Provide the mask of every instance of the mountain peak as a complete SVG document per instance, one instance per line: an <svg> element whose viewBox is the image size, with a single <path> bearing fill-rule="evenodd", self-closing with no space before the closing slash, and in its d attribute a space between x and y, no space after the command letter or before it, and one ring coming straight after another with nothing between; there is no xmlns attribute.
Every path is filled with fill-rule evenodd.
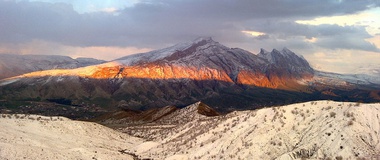
<svg viewBox="0 0 380 160"><path fill-rule="evenodd" d="M262 58L267 60L272 65L277 67L278 68L287 68L294 71L294 73L298 73L299 74L304 73L308 73L312 74L313 70L310 66L306 59L303 58L303 57L296 54L292 51L285 47L280 51L274 48L271 52L265 52L265 50L261 49L260 54L257 55Z"/></svg>
<svg viewBox="0 0 380 160"><path fill-rule="evenodd" d="M191 49L195 49L200 46L209 45L215 45L219 44L221 46L218 42L214 41L211 37L200 37L192 41L181 43L179 43L173 46L161 49L148 52L131 55L116 59L117 61L121 61L121 63L128 66L129 65L133 65L141 63L151 62L159 60L166 59L170 57L174 57L179 56L175 54L184 52L188 52L189 48L193 53L195 51Z"/></svg>
<svg viewBox="0 0 380 160"><path fill-rule="evenodd" d="M286 47L285 47L281 50L284 52L293 52L290 50Z"/></svg>
<svg viewBox="0 0 380 160"><path fill-rule="evenodd" d="M261 47L259 54L264 55L269 53L271 53L266 50L262 48Z"/></svg>
<svg viewBox="0 0 380 160"><path fill-rule="evenodd" d="M282 54L287 55L296 55L294 52L285 47L284 47L281 52ZM297 56L298 56L298 55L297 54Z"/></svg>
<svg viewBox="0 0 380 160"><path fill-rule="evenodd" d="M219 116L220 114L212 108L205 104L200 101L196 103L197 107L197 113L202 114L200 115L211 116Z"/></svg>
<svg viewBox="0 0 380 160"><path fill-rule="evenodd" d="M210 37L199 37L192 42L194 43L198 43L202 41L211 42L216 42Z"/></svg>
<svg viewBox="0 0 380 160"><path fill-rule="evenodd" d="M270 52L267 51L261 48L260 51L259 56L270 61L270 62L274 63L276 59L281 59L285 57L294 57L301 58L301 56L296 55L294 52L285 47L281 50L274 49Z"/></svg>

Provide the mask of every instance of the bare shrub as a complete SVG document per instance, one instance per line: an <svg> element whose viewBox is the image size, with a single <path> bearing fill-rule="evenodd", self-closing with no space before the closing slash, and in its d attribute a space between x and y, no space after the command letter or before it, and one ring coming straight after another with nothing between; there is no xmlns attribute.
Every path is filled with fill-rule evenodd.
<svg viewBox="0 0 380 160"><path fill-rule="evenodd" d="M330 117L331 117L335 118L336 114L335 112L330 112Z"/></svg>

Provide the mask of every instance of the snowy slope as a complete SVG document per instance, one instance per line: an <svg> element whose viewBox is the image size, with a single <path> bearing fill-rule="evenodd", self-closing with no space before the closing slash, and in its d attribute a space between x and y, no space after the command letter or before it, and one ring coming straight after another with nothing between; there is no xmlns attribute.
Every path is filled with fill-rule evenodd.
<svg viewBox="0 0 380 160"><path fill-rule="evenodd" d="M145 137L151 141L144 142L141 146L150 146L142 150L135 148L136 153L143 157L159 159L299 159L303 158L312 159L340 158L347 159L355 159L359 158L372 159L380 158L380 104L365 104L345 102L321 101L308 102L279 107L267 108L251 111L243 111L233 112L224 116L212 117L208 117L200 115L196 116L194 115L191 121L184 123L178 119L172 119L172 124L159 125L159 122L147 124L141 128L136 127L120 128L118 129L134 135ZM170 117L182 117L178 115ZM192 108L195 106L188 106Z"/></svg>
<svg viewBox="0 0 380 160"><path fill-rule="evenodd" d="M316 71L314 77L313 82L315 82L336 86L344 86L356 84L361 85L380 85L380 76L375 75L359 74L344 74L332 73L326 72Z"/></svg>
<svg viewBox="0 0 380 160"><path fill-rule="evenodd" d="M380 77L380 64L371 64L373 65L362 66L353 71L354 74L364 74L374 76Z"/></svg>
<svg viewBox="0 0 380 160"><path fill-rule="evenodd" d="M368 79L366 80L373 82L371 83L375 83L380 84L380 64L375 64L371 65L365 66L360 67L357 69L353 71L354 76L355 75L357 75L361 78Z"/></svg>
<svg viewBox="0 0 380 160"><path fill-rule="evenodd" d="M221 116L208 117L197 113L201 103L197 103L171 113L166 116L171 118L171 124L168 120L139 124L130 122L130 126L124 127L120 123L118 130L141 137L141 139L126 135L94 123L75 121L60 117L47 117L31 115L0 115L0 159L130 159L134 156L142 158L165 159L303 159L380 159L380 104L366 104L346 102L322 101L309 102L249 111L237 111ZM185 122L180 120L186 116Z"/></svg>
<svg viewBox="0 0 380 160"><path fill-rule="evenodd" d="M46 117L34 115L10 115L0 114L0 159L83 159L87 160L94 159L118 159L122 160L127 159L133 159L133 157L129 155L121 153L121 150L129 149L142 142L140 139L123 134L95 123L77 121L73 121L62 117Z"/></svg>
<svg viewBox="0 0 380 160"><path fill-rule="evenodd" d="M173 46L162 49L152 51L145 53L141 53L127 56L114 60L117 62L119 62L126 66L135 65L141 63L146 63L155 61L168 57L177 51L185 50L189 48L193 45L205 40L208 41L212 40L211 38L207 37L202 37L190 42L180 43Z"/></svg>

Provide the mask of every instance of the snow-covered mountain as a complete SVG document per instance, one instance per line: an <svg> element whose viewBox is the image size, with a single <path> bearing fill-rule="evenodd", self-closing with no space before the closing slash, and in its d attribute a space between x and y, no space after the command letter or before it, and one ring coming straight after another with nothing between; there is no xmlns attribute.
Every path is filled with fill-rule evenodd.
<svg viewBox="0 0 380 160"><path fill-rule="evenodd" d="M331 99L345 101L359 101L372 102L380 99L378 88L374 87L368 89L367 84L356 83L350 79L336 77L332 74L324 74L314 71L305 59L286 48L280 51L275 49L270 52L263 50L257 55L242 49L226 47L210 38L200 38L193 41L182 43L163 49L128 56L106 63L74 69L58 70L48 70L30 73L0 81L0 98L7 99L69 99L73 104L94 103L105 104L109 107L121 106L126 109L141 109L154 108L171 105L184 106L201 100L213 105L219 106L218 110L226 111L238 109L255 108L270 104L286 104L303 101L323 99ZM335 81L346 83L347 86L337 87Z"/></svg>
<svg viewBox="0 0 380 160"><path fill-rule="evenodd" d="M69 69L76 68L104 63L105 61L89 58L81 58L73 59L67 56L49 55L24 55L4 54L0 54L0 79L2 79L36 71L56 69Z"/></svg>
<svg viewBox="0 0 380 160"><path fill-rule="evenodd" d="M302 90L303 85L296 82L300 79L307 79L312 77L314 71L305 60L287 49L280 51L274 50L270 59L265 56L258 56L242 49L236 48L229 48L209 38L200 38L190 42L181 43L174 46L159 50L128 56L103 64L68 70L49 70L34 72L11 78L0 82L0 86L3 86L0 93L6 98L40 98L44 99L59 98L65 98L70 99L77 103L82 103L83 98L90 102L94 99L107 99L110 105L116 106L124 100L129 108L158 107L169 105L184 106L200 100L205 100L211 103L222 103L226 106L235 106L234 102L255 101L265 102L262 98L266 98L278 89L293 90ZM283 103L286 93L281 90L276 103ZM252 87L267 88L270 90L247 89ZM243 100L239 95L245 94ZM252 103L245 103L246 107ZM272 63L274 58L277 63Z"/></svg>
<svg viewBox="0 0 380 160"><path fill-rule="evenodd" d="M364 74L342 74L325 72L317 71L312 81L312 83L319 83L332 85L337 86L345 86L362 85L366 85L375 87L379 88L380 86L380 76Z"/></svg>
<svg viewBox="0 0 380 160"><path fill-rule="evenodd" d="M92 67L88 67L72 71L50 71L27 74L19 77L38 77L55 75L58 73L63 76L81 76L81 73L89 73L84 77L93 78L111 78L118 76L140 78L165 79L185 78L199 80L219 80L227 82L264 87L275 88L285 86L287 81L299 78L309 77L313 75L313 70L306 60L285 48L281 51L274 50L268 54L260 53L258 56L242 49L236 48L229 48L218 43L209 38L200 38L194 41L178 44L174 46L159 50L124 57L111 62Z"/></svg>
<svg viewBox="0 0 380 160"><path fill-rule="evenodd" d="M308 62L291 51L285 48L281 51L274 50L265 55L260 53L258 56L242 49L236 48L229 48L219 43L208 37L196 39L195 41L175 45L175 46L142 54L138 54L121 58L117 61L126 66L154 64L159 65L163 65L178 66L190 68L204 68L217 70L219 73L224 72L229 77L225 81L238 81L238 77L243 73L269 74L275 70L285 70L288 72L290 77L297 76L300 78L307 74L313 74L313 69L309 66Z"/></svg>
<svg viewBox="0 0 380 160"><path fill-rule="evenodd" d="M353 71L354 74L364 74L374 76L380 77L380 64L370 64L372 65L362 66Z"/></svg>
<svg viewBox="0 0 380 160"><path fill-rule="evenodd" d="M297 55L293 52L286 48L282 49L284 50L279 51L275 49L274 49L270 52L266 51L263 49L261 49L259 54L257 55L269 61L272 65L271 67L283 69L285 68L287 72L293 73L291 72L293 72L297 73L301 75L305 73L306 72L311 73L315 72L314 71L310 66L306 59L302 56ZM282 71L284 70L279 70Z"/></svg>

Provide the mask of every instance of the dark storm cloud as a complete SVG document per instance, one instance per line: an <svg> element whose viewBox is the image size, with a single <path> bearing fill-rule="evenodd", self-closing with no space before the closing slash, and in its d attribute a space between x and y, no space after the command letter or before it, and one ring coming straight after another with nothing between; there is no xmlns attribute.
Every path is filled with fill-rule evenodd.
<svg viewBox="0 0 380 160"><path fill-rule="evenodd" d="M218 19L243 20L255 18L284 18L294 17L299 18L303 17L306 18L318 16L327 16L331 15L353 13L367 9L371 7L379 6L380 2L376 0L340 0L323 0L319 1L311 0L264 0L266 1L258 0L241 0L237 1L225 0L181 0L177 1L169 0L146 0L132 8L126 9L127 12L132 13L142 13L146 16L152 14L161 13L170 17L188 15L193 17L196 16L216 18ZM169 10L169 12L161 12Z"/></svg>
<svg viewBox="0 0 380 160"><path fill-rule="evenodd" d="M315 44L324 48L337 49L353 49L369 51L380 52L379 48L377 48L374 44L367 42L369 41L364 40L372 37L372 36L368 34L364 27L352 26L348 26L342 27L335 25L318 25L320 26L315 26L317 33L316 37L319 37L317 42Z"/></svg>
<svg viewBox="0 0 380 160"><path fill-rule="evenodd" d="M223 0L144 0L134 6L121 10L116 13L95 12L83 14L78 14L71 5L62 3L50 3L21 1L21 2L0 0L0 43L22 43L37 39L73 46L129 46L158 48L202 36L212 36L217 40L227 44L242 43L249 43L259 41L271 43L279 39L289 40L289 42L299 42L299 49L308 44L300 40L291 40L295 37L318 38L317 45L328 48L352 48L354 43L358 49L374 50L378 48L363 40L371 36L362 28L354 28L331 25L312 26L295 23L295 20L312 18L321 16L340 15L362 11L372 7L380 6L379 0L327 0L323 1L309 0L267 0L263 1L255 0L243 0L239 1ZM253 30L267 33L261 37L249 38L242 30ZM358 39L348 39L347 36L356 36Z"/></svg>
<svg viewBox="0 0 380 160"><path fill-rule="evenodd" d="M326 24L318 25L308 25L300 24L293 22L285 21L271 21L265 20L255 24L251 24L252 28L247 28L250 30L254 30L270 34L265 36L266 38L271 37L273 41L277 39L281 39L290 42L291 39L298 38L303 38L310 39L314 37L319 39L315 43L316 45L324 48L335 49L354 49L370 51L379 52L379 49L375 45L364 40L373 37L366 30L364 26L342 26ZM294 46L297 48L310 47L308 43L300 43Z"/></svg>

